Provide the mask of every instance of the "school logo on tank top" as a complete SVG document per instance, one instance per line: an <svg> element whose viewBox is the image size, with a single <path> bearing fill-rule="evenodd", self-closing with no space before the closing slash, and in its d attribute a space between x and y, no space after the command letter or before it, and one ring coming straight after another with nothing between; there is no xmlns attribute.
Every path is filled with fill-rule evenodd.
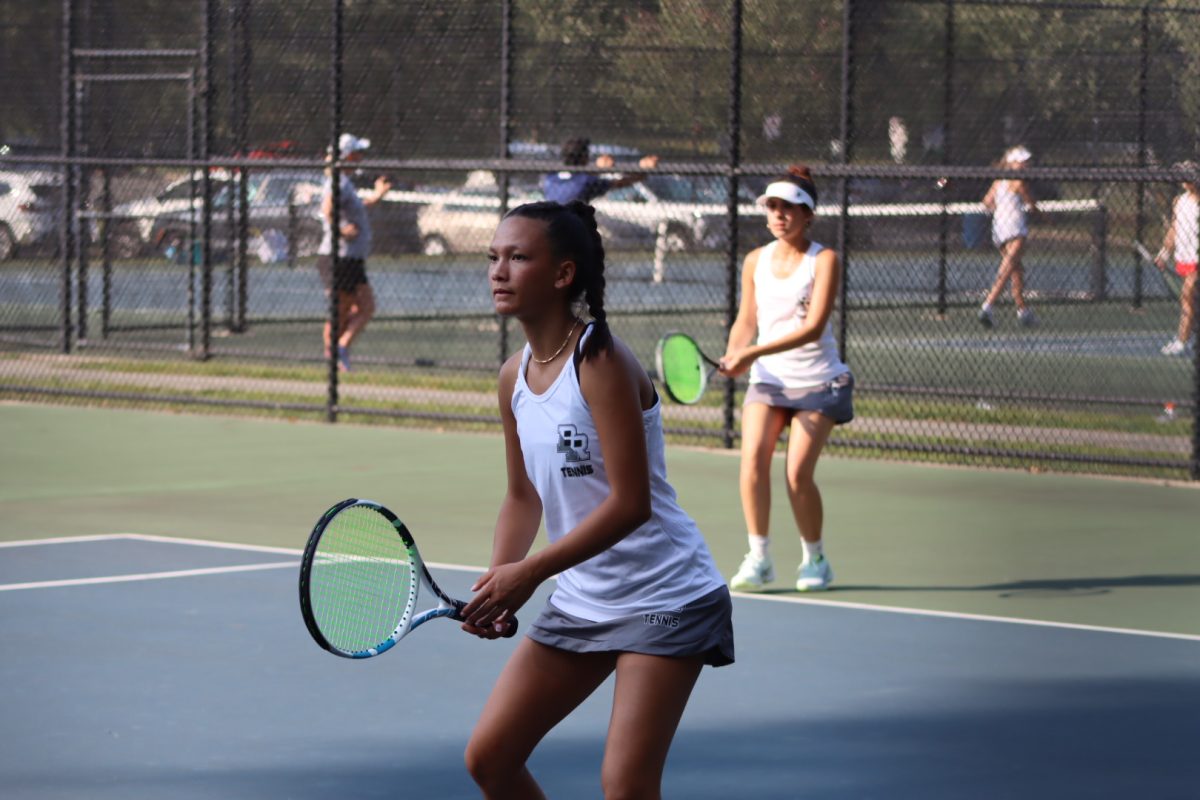
<svg viewBox="0 0 1200 800"><path fill-rule="evenodd" d="M579 477L593 474L594 470L590 463L589 440L587 434L579 432L575 424L558 424L558 441L556 449L558 453L563 454L565 465L560 467L561 473L564 477Z"/></svg>

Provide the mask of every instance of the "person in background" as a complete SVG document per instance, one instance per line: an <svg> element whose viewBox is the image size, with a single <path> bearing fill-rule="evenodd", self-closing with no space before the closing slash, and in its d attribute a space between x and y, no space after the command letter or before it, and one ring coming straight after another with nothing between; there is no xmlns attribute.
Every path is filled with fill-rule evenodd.
<svg viewBox="0 0 1200 800"><path fill-rule="evenodd" d="M835 252L807 238L817 203L817 189L806 166L792 166L786 175L769 184L757 204L766 210L767 227L776 240L747 254L743 264L741 302L720 365L721 373L732 378L751 371L742 414L742 444L739 486L750 551L729 583L733 590L757 592L776 578L769 552L770 470L778 440L787 429L786 484L793 515L801 537L804 554L794 585L798 591L827 590L834 576L823 547L824 507L814 476L818 459L834 426L853 420L853 375L840 358L830 322L841 278L841 267Z"/></svg>
<svg viewBox="0 0 1200 800"><path fill-rule="evenodd" d="M983 204L992 215L992 238L1002 257L996 278L978 313L979 322L986 328L994 327L993 307L1007 283L1011 282L1011 292L1016 306L1018 323L1029 328L1037 323L1036 317L1026 303L1024 296L1024 270L1022 258L1029 232L1027 218L1027 212L1036 212L1037 208L1025 182L1018 178L993 181L983 200ZM1019 145L1006 150L999 167L1012 170L1024 169L1031 158L1030 150Z"/></svg>
<svg viewBox="0 0 1200 800"><path fill-rule="evenodd" d="M630 185L644 179L645 173L629 173L616 178L608 178L593 174L566 170L542 176L542 189L546 200L565 204L576 200L587 203L615 188ZM586 166L590 159L590 141L585 138L571 138L562 145L561 155L564 165L568 167ZM597 157L595 164L599 169L610 169L616 165L612 156L605 154ZM658 156L649 155L641 158L638 165L642 169L652 169L657 166Z"/></svg>
<svg viewBox="0 0 1200 800"><path fill-rule="evenodd" d="M340 171L339 190L339 245L337 258L333 256L333 185L331 168L322 190L321 208L323 235L318 251L318 270L327 294L337 292L339 329L334 333L328 320L323 329L325 359L329 359L335 345L340 369L347 372L351 367L350 350L353 343L366 327L375 312L375 298L366 274L365 264L371 250L371 228L366 208L379 202L391 187L390 179L378 177L372 192L361 198L346 171ZM351 163L361 160L363 151L370 147L370 140L345 133L339 137L338 154L342 163Z"/></svg>
<svg viewBox="0 0 1200 800"><path fill-rule="evenodd" d="M1195 176L1200 173L1200 165L1193 161L1184 161L1175 165L1175 169L1192 174L1192 179L1182 181L1183 192L1177 196L1172 205L1172 217L1154 264L1161 270L1171 269L1171 261L1176 274L1183 278L1180 295L1180 314L1176 337L1161 348L1161 354L1169 356L1180 356L1185 354L1188 343L1194 332L1197 272L1197 264L1200 259L1200 195Z"/></svg>

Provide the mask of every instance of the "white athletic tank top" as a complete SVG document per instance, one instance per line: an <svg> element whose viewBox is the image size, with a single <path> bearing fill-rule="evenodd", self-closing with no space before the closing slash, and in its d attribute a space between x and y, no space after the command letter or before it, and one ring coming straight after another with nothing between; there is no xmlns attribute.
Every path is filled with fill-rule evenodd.
<svg viewBox="0 0 1200 800"><path fill-rule="evenodd" d="M825 247L813 241L794 272L786 278L779 278L773 273L772 265L777 252L777 240L765 245L759 256L754 275L758 338L758 344L771 342L796 331L805 322L815 279L816 257ZM777 385L786 388L806 388L821 385L847 372L849 368L840 360L830 320L816 341L790 350L757 358L751 367L750 382Z"/></svg>
<svg viewBox="0 0 1200 800"><path fill-rule="evenodd" d="M1200 207L1195 196L1189 193L1185 193L1176 198L1174 212L1174 226L1175 230L1174 249L1174 258L1177 263L1197 263L1200 252Z"/></svg>
<svg viewBox="0 0 1200 800"><path fill-rule="evenodd" d="M651 518L609 549L561 573L550 600L559 610L598 623L644 612L678 609L725 584L696 524L678 505L674 490L667 480L660 398L654 405L643 413L651 486ZM548 537L552 543L567 535L609 495L609 483L600 442L590 412L580 388L575 359L569 359L551 386L543 394L535 394L524 380L532 349L526 344L512 400L527 475L541 498ZM581 346L591 328L580 339Z"/></svg>
<svg viewBox="0 0 1200 800"><path fill-rule="evenodd" d="M1015 238L1028 236L1028 230L1026 210L1021 196L1010 188L1010 181L999 181L994 197L993 223L992 227L994 244L998 246Z"/></svg>

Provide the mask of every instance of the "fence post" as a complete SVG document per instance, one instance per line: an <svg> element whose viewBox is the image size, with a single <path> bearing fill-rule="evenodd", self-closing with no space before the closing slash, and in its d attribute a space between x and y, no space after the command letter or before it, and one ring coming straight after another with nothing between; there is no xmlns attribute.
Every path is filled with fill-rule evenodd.
<svg viewBox="0 0 1200 800"><path fill-rule="evenodd" d="M328 385L326 407L326 418L329 423L336 423L339 400L338 391L338 350L339 310L337 280L337 263L340 257L340 213L341 193L339 164L340 160L339 141L342 129L343 97L342 77L343 61L343 41L344 11L343 0L331 0L332 12L332 34L330 76L331 103L332 107L329 150L331 165L330 171L331 189L331 253L333 278L329 294L328 323L330 332L327 362Z"/></svg>
<svg viewBox="0 0 1200 800"><path fill-rule="evenodd" d="M1138 167L1144 170L1147 165L1146 119L1147 113L1149 50L1150 11L1148 2L1141 8L1139 48L1140 52L1138 83ZM1140 179L1137 184L1135 232L1134 238L1135 244L1142 241L1144 232L1145 184ZM1134 247L1134 283L1132 304L1134 308L1141 308L1143 299L1143 264Z"/></svg>
<svg viewBox="0 0 1200 800"><path fill-rule="evenodd" d="M954 46L955 41L954 20L955 0L945 0L944 47L943 113L942 164L947 166L950 162L951 131L952 123ZM945 193L948 184L944 177L939 183L941 190L939 224L939 263L937 293L937 314L941 317L947 313L948 252L949 222Z"/></svg>
<svg viewBox="0 0 1200 800"><path fill-rule="evenodd" d="M842 164L848 165L852 157L853 127L854 55L853 48L854 42L855 0L844 0L843 13L842 79L841 86L840 155ZM844 363L848 363L846 352L846 343L848 328L848 288L850 268L850 240L849 201L850 179L843 176L840 187L840 212L837 237L837 249L842 265L842 276L839 294L841 313L839 317L838 344L839 356Z"/></svg>
<svg viewBox="0 0 1200 800"><path fill-rule="evenodd" d="M60 80L61 98L61 119L60 124L61 152L64 159L62 170L63 189L61 198L60 243L62 266L60 294L60 348L62 353L70 353L72 344L71 315L72 290L71 282L75 245L74 230L75 198L73 174L76 139L75 134L76 121L74 96L75 74L75 25L73 0L63 0L62 11L62 55Z"/></svg>
<svg viewBox="0 0 1200 800"><path fill-rule="evenodd" d="M741 103L742 34L743 18L742 0L733 0L731 7L731 17L730 100L728 112L727 213L728 240L727 245L727 294L725 332L727 337L735 321L738 309L739 189ZM723 402L723 419L722 430L723 444L728 450L734 446L735 381L726 378Z"/></svg>
<svg viewBox="0 0 1200 800"><path fill-rule="evenodd" d="M500 158L506 160L510 157L513 53L513 0L503 0L501 8L500 119ZM498 314L498 363L502 365L508 357L509 346L509 318ZM503 171L498 182L499 198L499 214L501 219L508 210L510 185L509 173Z"/></svg>
<svg viewBox="0 0 1200 800"><path fill-rule="evenodd" d="M205 0L201 59L202 127L199 139L200 160L204 163L201 183L202 191L201 220L201 343L199 355L200 360L207 360L210 356L212 329L212 290L213 286L212 255L212 207L213 191L211 175L208 163L211 156L214 122L214 99L215 93L213 69L214 50L213 39L215 24L216 0ZM189 260L194 260L193 253L188 253Z"/></svg>

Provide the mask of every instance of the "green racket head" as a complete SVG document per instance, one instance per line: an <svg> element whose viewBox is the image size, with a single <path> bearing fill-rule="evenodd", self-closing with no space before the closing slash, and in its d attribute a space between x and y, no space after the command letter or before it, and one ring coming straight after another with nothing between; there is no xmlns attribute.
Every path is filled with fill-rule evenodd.
<svg viewBox="0 0 1200 800"><path fill-rule="evenodd" d="M656 364L658 373L667 394L673 401L684 404L693 404L699 401L703 394L707 383L707 371L699 346L689 335L675 332L667 334L659 340L656 350Z"/></svg>
<svg viewBox="0 0 1200 800"><path fill-rule="evenodd" d="M373 503L360 501L340 504L322 518L305 554L306 563L302 583L302 606L306 621L318 642L339 655L364 657L391 646L391 640L399 625L410 617L416 598L421 566L413 544L404 539L390 515Z"/></svg>

